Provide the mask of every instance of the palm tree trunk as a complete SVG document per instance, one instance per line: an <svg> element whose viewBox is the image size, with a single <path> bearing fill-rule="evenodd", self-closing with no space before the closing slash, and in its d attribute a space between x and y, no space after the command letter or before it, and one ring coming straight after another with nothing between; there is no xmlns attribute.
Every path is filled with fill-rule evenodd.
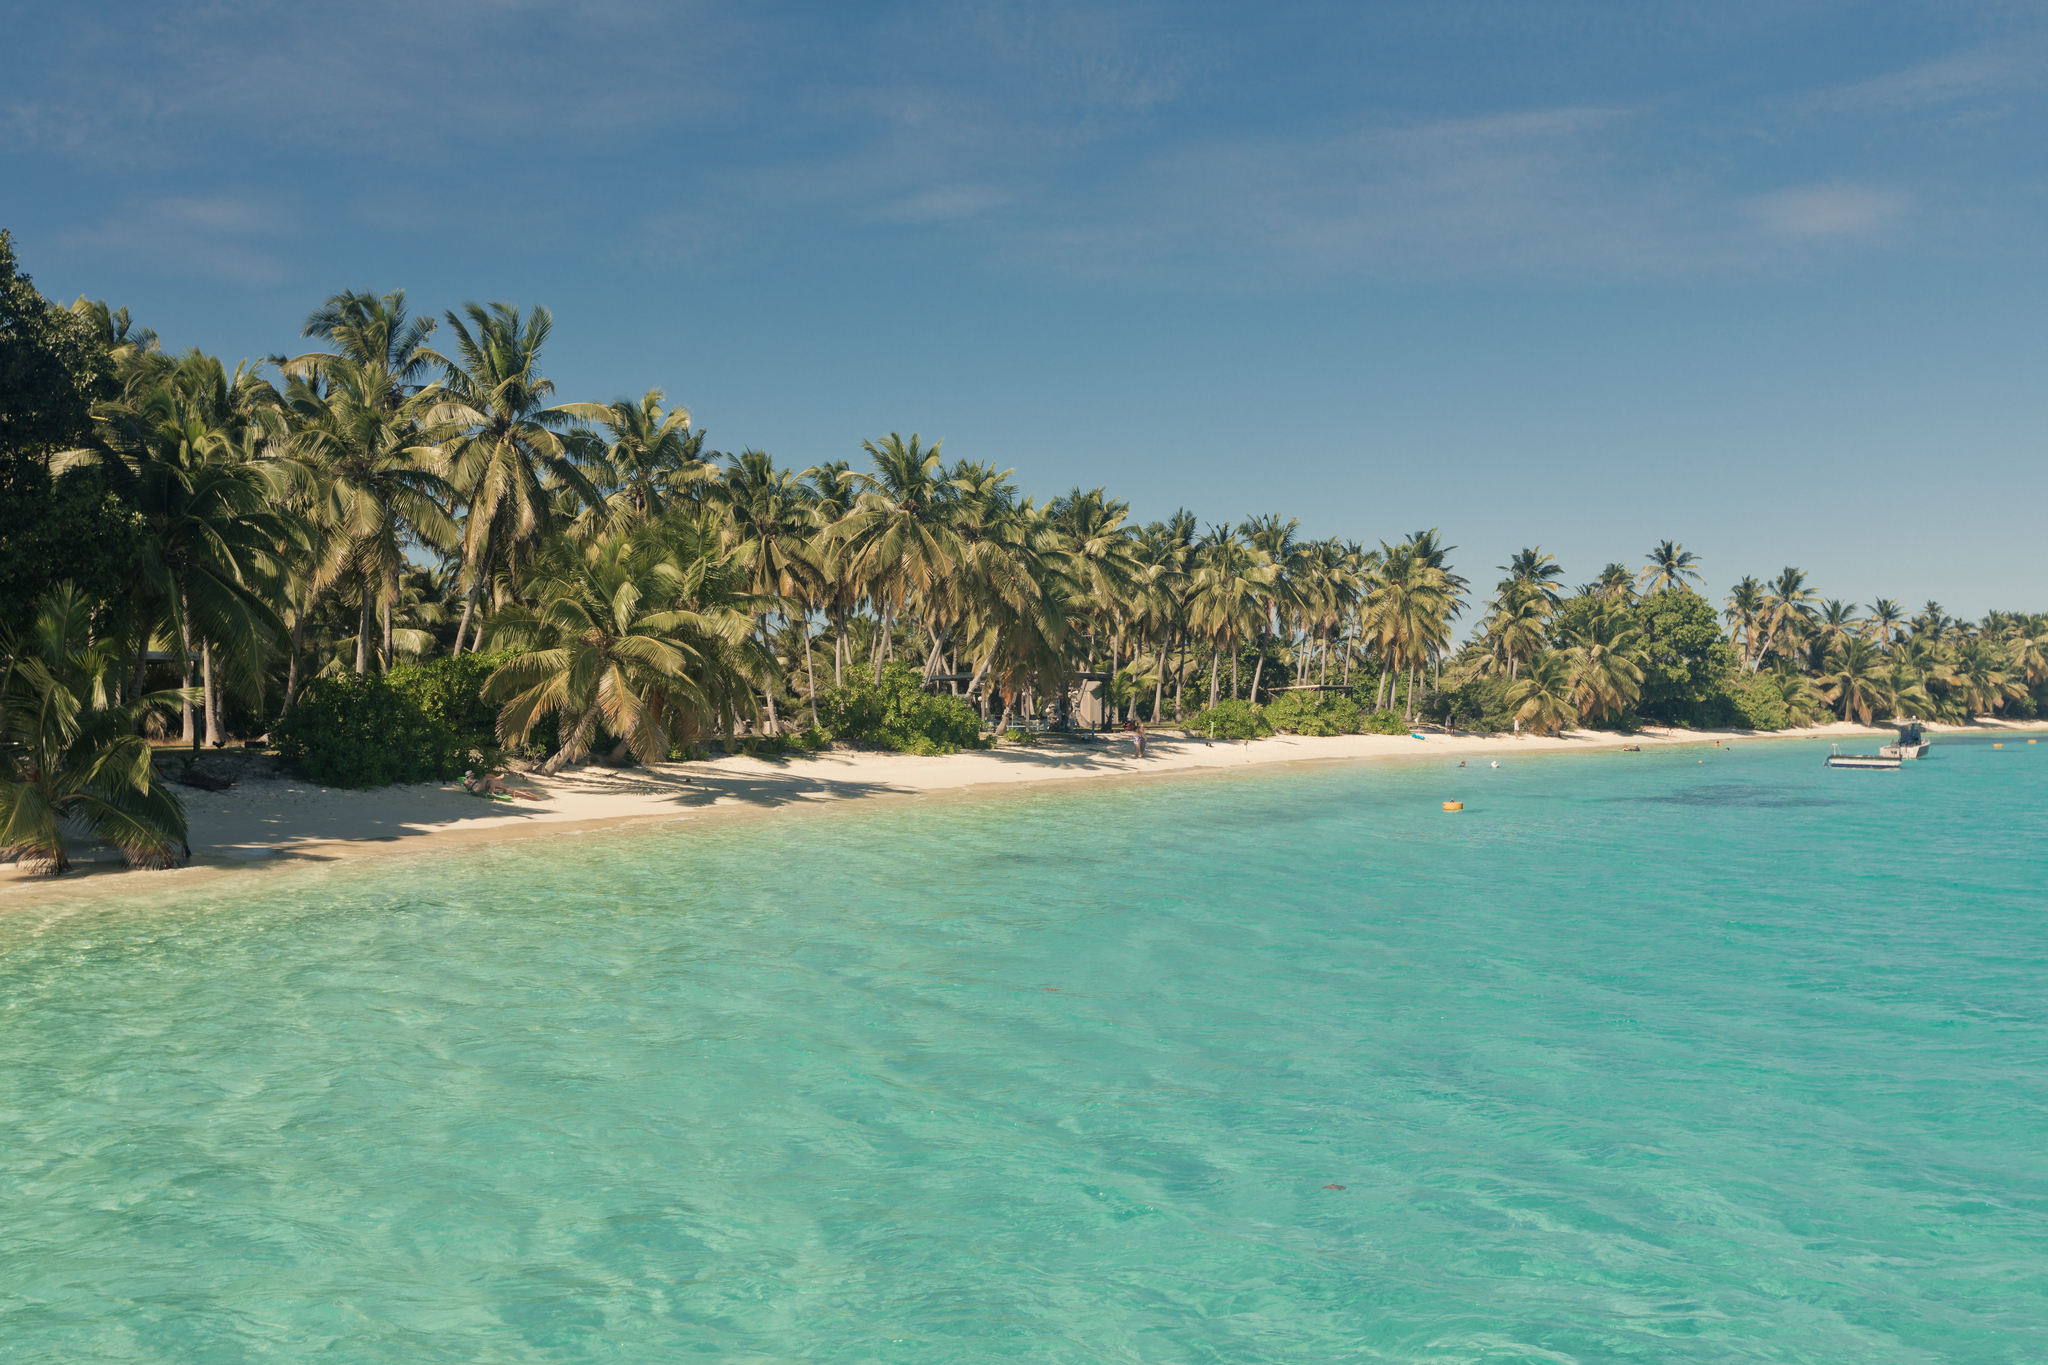
<svg viewBox="0 0 2048 1365"><path fill-rule="evenodd" d="M1217 702L1220 679L1220 648L1212 647L1212 661L1210 669L1209 704L1210 709L1214 708Z"/></svg>
<svg viewBox="0 0 2048 1365"><path fill-rule="evenodd" d="M460 657L464 636L470 624L475 598L476 589L473 584L465 593L463 610L451 653L451 657Z"/></svg>
<svg viewBox="0 0 2048 1365"><path fill-rule="evenodd" d="M1249 699L1253 704L1257 705L1257 694L1263 669L1264 658L1263 650L1261 650L1251 684Z"/></svg>
<svg viewBox="0 0 2048 1365"><path fill-rule="evenodd" d="M381 603L383 671L388 675L393 664L394 633L393 628L393 605L390 595Z"/></svg>
<svg viewBox="0 0 2048 1365"><path fill-rule="evenodd" d="M358 678L367 674L369 636L372 625L372 596L368 577L364 576L362 582L362 595L359 612L359 624L354 672Z"/></svg>
<svg viewBox="0 0 2048 1365"><path fill-rule="evenodd" d="M809 695L811 722L813 729L820 728L816 700L817 691L814 664L812 642L808 629L808 612L800 620L800 624L805 655L805 664Z"/></svg>
<svg viewBox="0 0 2048 1365"><path fill-rule="evenodd" d="M1155 682L1155 695L1151 716L1154 726L1160 723L1163 701L1164 682L1168 666L1168 647L1163 643L1160 652L1158 673Z"/></svg>
<svg viewBox="0 0 2048 1365"><path fill-rule="evenodd" d="M1240 652L1233 637L1229 642L1232 649L1232 686L1231 699L1237 701L1240 682L1239 659Z"/></svg>
<svg viewBox="0 0 2048 1365"><path fill-rule="evenodd" d="M579 719L569 735L564 736L555 754L548 759L539 770L542 775L552 776L574 758L586 751L595 729L600 710L599 702L594 698Z"/></svg>
<svg viewBox="0 0 2048 1365"><path fill-rule="evenodd" d="M189 698L189 690L193 685L192 660L192 641L188 595L181 580L179 591L181 648L181 685L188 693L181 706L182 737L196 752L201 744L195 723L193 707Z"/></svg>
<svg viewBox="0 0 2048 1365"><path fill-rule="evenodd" d="M1389 703L1383 699L1386 690L1388 673L1390 664L1389 656L1382 653L1382 666L1375 694L1375 710L1388 709Z"/></svg>
<svg viewBox="0 0 2048 1365"><path fill-rule="evenodd" d="M305 616L304 610L294 611L291 638L291 653L286 687L281 710L289 710L299 689L303 652L303 639Z"/></svg>
<svg viewBox="0 0 2048 1365"><path fill-rule="evenodd" d="M219 722L219 691L211 661L211 644L203 644L201 649L203 698L206 747L217 748L221 746L223 739Z"/></svg>
<svg viewBox="0 0 2048 1365"><path fill-rule="evenodd" d="M774 684L772 679L762 690L767 712L768 728L767 733L772 735L780 733L774 697ZM773 661L773 649L765 614L758 623L764 649Z"/></svg>
<svg viewBox="0 0 2048 1365"><path fill-rule="evenodd" d="M136 651L131 693L132 698L144 695L151 631L147 616L145 615L139 628L139 638Z"/></svg>

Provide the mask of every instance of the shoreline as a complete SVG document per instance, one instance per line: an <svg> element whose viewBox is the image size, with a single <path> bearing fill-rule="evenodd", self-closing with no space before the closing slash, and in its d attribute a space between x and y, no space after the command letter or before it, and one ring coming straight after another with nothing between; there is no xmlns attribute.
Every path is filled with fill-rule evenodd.
<svg viewBox="0 0 2048 1365"><path fill-rule="evenodd" d="M60 877L31 876L11 864L0 868L0 911L108 895L147 894L250 870L361 857L422 853L468 844L578 834L635 825L773 817L885 796L978 795L1064 784L1222 772L1290 763L1532 755L1795 739L1860 739L1892 735L1891 728L1838 723L1777 732L1646 729L1635 735L1574 730L1559 738L1466 735L1275 737L1246 742L1149 735L1146 759L1133 757L1131 735L1112 731L1095 744L1010 747L929 758L882 752L833 751L779 760L734 756L621 770L589 765L548 778L508 773L512 785L541 792L541 801L487 801L452 784L430 783L362 791L330 788L280 775L253 776L220 793L180 789L188 813L193 859L183 868L161 871L131 870L114 850L75 841L72 872ZM1933 734L2048 734L2048 722L1991 722L1927 728Z"/></svg>

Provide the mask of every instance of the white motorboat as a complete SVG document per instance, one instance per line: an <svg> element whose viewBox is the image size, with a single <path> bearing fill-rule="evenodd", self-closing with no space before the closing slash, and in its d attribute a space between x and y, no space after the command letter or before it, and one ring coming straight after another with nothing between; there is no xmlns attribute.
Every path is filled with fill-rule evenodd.
<svg viewBox="0 0 2048 1365"><path fill-rule="evenodd" d="M1841 754L1838 746L1831 746L1833 751L1825 761L1825 765L1831 768L1880 770L1898 770L1903 760L1893 755Z"/></svg>
<svg viewBox="0 0 2048 1365"><path fill-rule="evenodd" d="M1926 756L1932 744L1925 738L1920 723L1916 721L1897 722L1899 737L1897 742L1879 747L1879 754L1884 757L1904 760L1919 759Z"/></svg>

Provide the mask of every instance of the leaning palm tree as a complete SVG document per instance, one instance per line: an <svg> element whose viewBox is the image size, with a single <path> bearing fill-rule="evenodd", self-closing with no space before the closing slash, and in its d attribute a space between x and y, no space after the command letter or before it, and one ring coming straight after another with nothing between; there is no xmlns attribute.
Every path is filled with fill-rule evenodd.
<svg viewBox="0 0 2048 1365"><path fill-rule="evenodd" d="M1704 581L1697 569L1699 557L1684 550L1682 544L1666 540L1658 543L1647 555L1648 565L1637 573L1647 594L1668 589L1692 591L1692 583Z"/></svg>
<svg viewBox="0 0 2048 1365"><path fill-rule="evenodd" d="M25 864L33 871L59 875L70 868L61 827L68 822L121 849L132 866L169 867L188 854L184 808L154 773L150 743L139 732L148 713L192 699L189 690L148 693L119 704L110 703L110 680L118 672L118 642L91 639L93 603L68 583L53 589L24 640L0 642L7 656L0 679L0 858Z"/></svg>

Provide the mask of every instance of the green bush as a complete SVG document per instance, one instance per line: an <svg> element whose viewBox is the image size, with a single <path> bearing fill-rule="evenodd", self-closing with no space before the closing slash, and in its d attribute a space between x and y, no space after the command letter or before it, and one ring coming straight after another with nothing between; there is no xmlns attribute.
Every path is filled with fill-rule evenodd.
<svg viewBox="0 0 2048 1365"><path fill-rule="evenodd" d="M922 755L950 754L964 748L982 748L979 714L962 698L925 691L920 673L899 661L885 665L879 682L860 672L845 685L826 692L819 699L819 719L832 736L857 744Z"/></svg>
<svg viewBox="0 0 2048 1365"><path fill-rule="evenodd" d="M423 663L400 665L388 674L389 684L419 708L422 713L445 726L457 743L481 750L496 746L497 708L480 696L485 681L510 655L502 652L437 658Z"/></svg>
<svg viewBox="0 0 2048 1365"><path fill-rule="evenodd" d="M426 714L417 701L379 675L342 674L313 679L271 731L274 750L287 767L305 779L331 786L362 788L449 778L460 774L467 758L446 724Z"/></svg>
<svg viewBox="0 0 2048 1365"><path fill-rule="evenodd" d="M1199 714L1186 723L1189 733L1194 736L1233 740L1247 740L1272 735L1273 728L1267 721L1262 708L1241 700L1225 700Z"/></svg>
<svg viewBox="0 0 2048 1365"><path fill-rule="evenodd" d="M811 727L793 734L740 739L735 742L739 751L749 756L771 758L797 753L819 752L830 747L833 736L822 728Z"/></svg>
<svg viewBox="0 0 2048 1365"><path fill-rule="evenodd" d="M328 675L312 680L271 730L273 748L281 760L300 777L331 786L355 788L451 779L481 760L495 748L495 710L479 698L482 683L503 659L488 655L473 655L399 666L386 675Z"/></svg>
<svg viewBox="0 0 2048 1365"><path fill-rule="evenodd" d="M1411 727L1405 718L1397 711L1389 709L1380 709L1362 717L1359 731L1364 734L1387 735L1405 735L1411 733Z"/></svg>
<svg viewBox="0 0 2048 1365"><path fill-rule="evenodd" d="M1312 736L1325 736L1360 733L1360 708L1342 695L1307 692L1285 692L1263 709L1264 720L1273 732Z"/></svg>
<svg viewBox="0 0 2048 1365"><path fill-rule="evenodd" d="M1752 730L1767 731L1788 728L1789 714L1782 693L1769 680L1751 677L1731 680L1725 696L1739 717L1739 723Z"/></svg>

